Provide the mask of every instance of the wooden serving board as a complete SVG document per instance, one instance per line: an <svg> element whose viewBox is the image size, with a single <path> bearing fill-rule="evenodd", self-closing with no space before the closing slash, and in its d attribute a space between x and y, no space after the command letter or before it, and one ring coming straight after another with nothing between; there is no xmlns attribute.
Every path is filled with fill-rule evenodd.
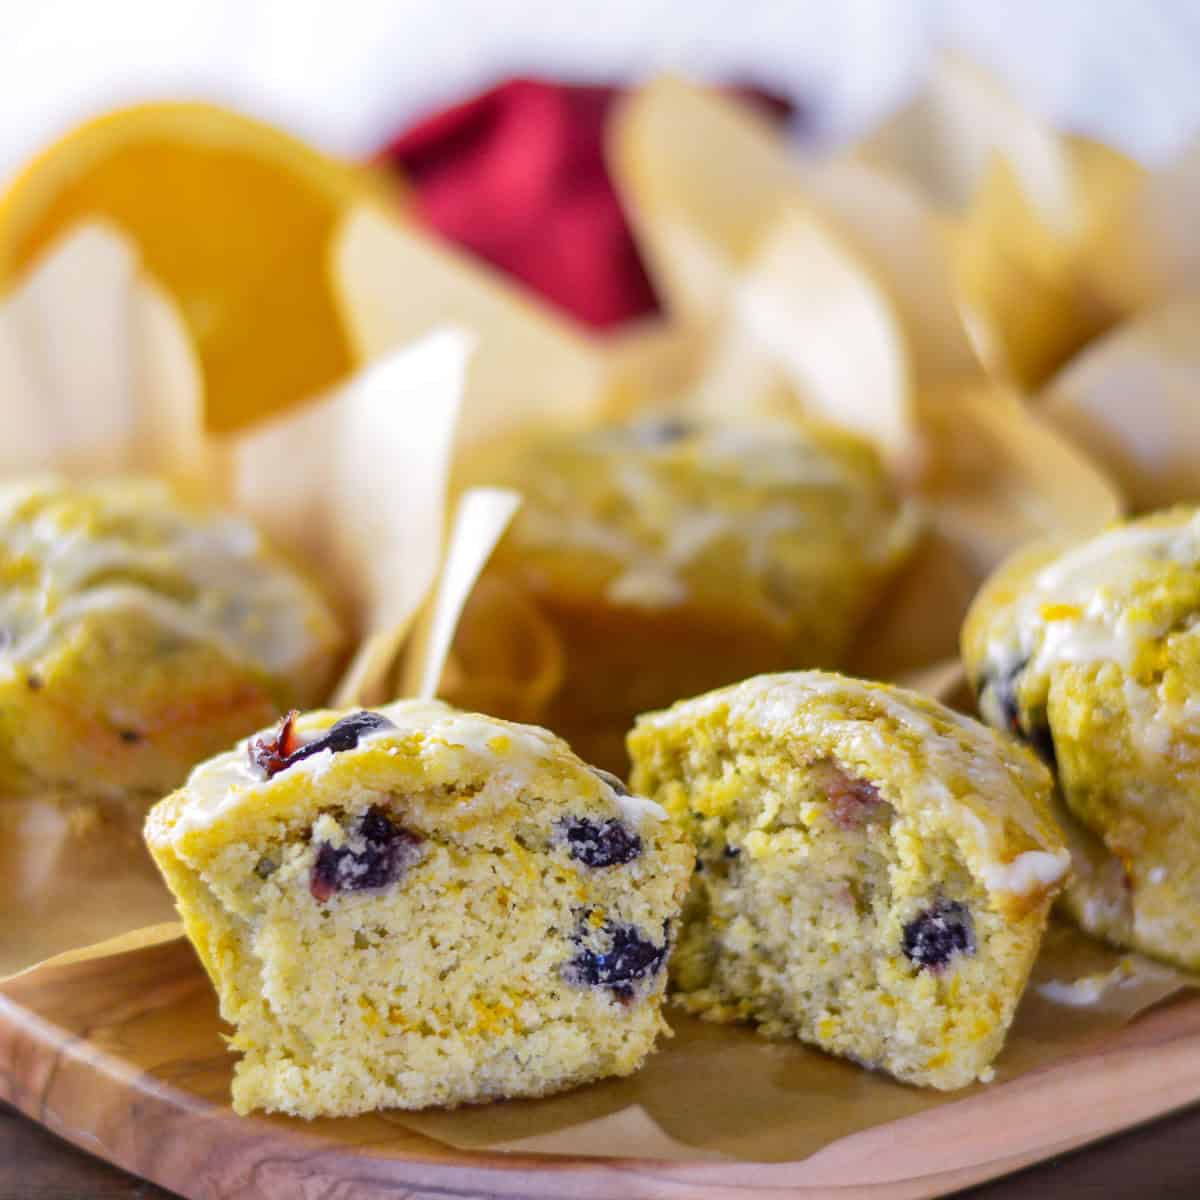
<svg viewBox="0 0 1200 1200"><path fill-rule="evenodd" d="M0 987L0 1096L75 1145L195 1200L336 1195L341 1200L453 1197L755 1198L772 1197L904 1198L940 1195L1029 1165L1200 1099L1200 995L1185 994L1075 1049L1052 1064L927 1111L857 1132L795 1162L681 1161L576 1157L457 1150L379 1117L309 1123L277 1117L238 1118L227 1106L232 1059L225 1049L210 987L186 942L174 941L122 955L42 969Z"/></svg>

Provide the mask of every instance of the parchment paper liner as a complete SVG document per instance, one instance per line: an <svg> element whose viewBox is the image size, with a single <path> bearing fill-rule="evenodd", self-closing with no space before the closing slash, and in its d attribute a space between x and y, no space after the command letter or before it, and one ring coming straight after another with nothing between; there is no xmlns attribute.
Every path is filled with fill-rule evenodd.
<svg viewBox="0 0 1200 1200"><path fill-rule="evenodd" d="M863 673L898 674L954 652L961 609L980 574L1013 544L1047 528L1086 533L1119 510L1118 493L1088 461L1071 453L1027 407L986 380L978 329L968 338L959 310L945 307L958 292L952 263L940 255L942 222L916 180L895 178L875 160L796 167L762 131L721 109L680 179L663 182L660 152L625 146L645 187L623 182L670 315L605 352L527 297L418 233L364 212L349 219L330 252L348 321L363 355L377 356L448 316L465 322L480 341L458 440L469 442L535 419L578 423L668 400L700 408L723 395L746 419L773 408L837 412L844 397L858 405L858 424L925 495L932 513L930 540L876 623L855 664ZM381 1114L328 1127L395 1122L455 1145L625 1156L798 1158L844 1133L957 1099L912 1090L792 1043L768 1044L745 1030L711 1027L672 1015L678 1033L640 1075L534 1103L501 1104L449 1113ZM106 297L128 290L133 314L100 330L86 301L60 312L55 284L24 312L15 338L0 321L0 370L51 404L66 385L46 375L82 357L62 351L82 335L97 352L69 386L92 385L96 412L116 411L137 432L115 457L86 429L65 422L2 465L10 471L50 457L76 470L155 465L197 491L247 499L260 463L287 460L277 482L290 510L272 512L264 486L257 514L301 552L313 553L330 529L293 517L314 514L331 477L323 464L309 487L291 462L322 463L313 447L331 428L319 405L234 447L193 438L199 381L166 300L100 244L91 252L109 258ZM1032 986L997 1071L1001 1080L1050 1061L1178 991L1183 976L1112 952L1067 930L1048 941L1037 975L1061 998L1092 998L1084 1007L1053 1003ZM92 867L63 832L68 820L49 801L21 819L39 833L36 853L11 854L14 878L46 880L61 865L77 896L113 896L116 926L161 919L162 892L137 901L118 881L124 873L139 879L143 864L113 853ZM867 319L886 332L862 361L874 371L833 380L809 359L797 363L773 329L794 320L798 337L828 315L807 307L805 268L815 261L834 292L855 297L852 321L825 328L853 357L857 321ZM393 606L387 572L350 571L346 606L389 616L342 693L351 699L381 688L414 606ZM114 942L83 948L65 919L37 949L75 957L160 952L176 930L170 923L121 933ZM532 696L554 676L554 649L541 648L529 660L493 663L492 686L516 685ZM936 663L911 681L948 696L962 683L955 663ZM514 629L528 616L487 582L474 594ZM449 661L447 682L496 655L485 645ZM671 106L650 112L661 149L679 129ZM719 163L725 181L712 188L693 187L705 164ZM32 370L23 352L31 326L46 347ZM645 88L672 91L691 101L704 92L674 81ZM169 395L138 418L148 388ZM190 1020L215 1022L212 997ZM933 585L947 602L927 603ZM118 847L125 828L102 843ZM67 272L77 293L81 271Z"/></svg>
<svg viewBox="0 0 1200 1200"><path fill-rule="evenodd" d="M696 321L717 307L728 276L744 262L781 199L801 204L854 246L886 287L909 332L914 360L923 383L985 367L1006 384L1037 387L1092 337L1149 306L1200 289L1200 232L1193 217L1200 192L1200 140L1167 165L1148 170L1112 149L1053 129L1019 102L1002 80L974 64L949 53L936 59L925 85L880 128L842 153L804 162L756 112L719 93L669 76L644 85L627 100L613 136L613 168L636 218L657 286L675 314Z"/></svg>
<svg viewBox="0 0 1200 1200"><path fill-rule="evenodd" d="M1104 465L1117 480L1135 510L1142 511L1200 498L1200 298L1182 297L1138 316L1092 344L1053 377L1039 397L1040 410L1052 424Z"/></svg>
<svg viewBox="0 0 1200 1200"><path fill-rule="evenodd" d="M346 703L362 702L393 670L400 645L434 582L441 562L446 477L469 351L469 339L455 332L437 332L411 348L381 358L332 395L247 433L218 440L204 433L202 385L183 330L167 298L147 285L139 272L136 250L114 230L89 225L67 236L0 307L0 415L13 436L5 441L2 464L11 473L56 469L68 474L156 471L195 495L248 513L334 594L360 647L337 691ZM169 918L174 910L141 841L141 806L44 796L0 799L0 977L54 954ZM476 575L517 505L513 493L464 495L451 556L454 576L434 607L435 648L443 646Z"/></svg>
<svg viewBox="0 0 1200 1200"><path fill-rule="evenodd" d="M941 224L916 186L850 158L803 164L753 111L713 91L666 76L640 88L624 103L611 140L612 165L678 335L648 341L649 360L679 387L670 404L675 411L749 422L812 413L850 425L875 441L894 470L927 503L929 535L893 590L883 599L849 665L857 673L888 678L955 653L961 620L977 584L1007 554L1029 538L1049 534L1083 537L1122 514L1122 498L1107 476L1044 421L1014 390L988 376L969 343L956 301ZM452 661L447 685L456 700L469 706L523 693L522 713L537 717L561 675L561 651L553 630L509 595L490 590L474 599L472 623L508 621L527 658L482 661L476 643L473 672ZM386 253L357 251L363 264L386 260ZM385 277L403 277L398 260ZM625 394L620 415L636 407ZM357 227L360 244L371 231ZM679 367L690 356L690 376Z"/></svg>

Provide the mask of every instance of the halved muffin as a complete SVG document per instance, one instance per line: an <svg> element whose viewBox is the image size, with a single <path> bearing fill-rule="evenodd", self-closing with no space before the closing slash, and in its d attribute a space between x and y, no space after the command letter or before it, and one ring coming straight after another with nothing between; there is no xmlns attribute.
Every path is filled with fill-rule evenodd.
<svg viewBox="0 0 1200 1200"><path fill-rule="evenodd" d="M236 1026L235 1108L265 1108L310 1117L545 1094L597 1078L634 1072L665 1027L660 1014L667 957L695 855L660 807L630 795L617 779L589 767L547 731L463 713L439 703L401 702L375 712L311 713L197 768L185 787L151 810L146 842L176 896L186 928L219 993L222 1015Z"/></svg>
<svg viewBox="0 0 1200 1200"><path fill-rule="evenodd" d="M819 672L762 676L640 718L629 740L636 789L662 803L696 844L699 858L670 975L677 999L686 1009L714 1021L752 1020L767 1036L794 1036L912 1083L950 1090L987 1076L1007 1031L1039 946L1051 901L1070 862L1048 808L1050 776L1030 752L938 703L900 689Z"/></svg>

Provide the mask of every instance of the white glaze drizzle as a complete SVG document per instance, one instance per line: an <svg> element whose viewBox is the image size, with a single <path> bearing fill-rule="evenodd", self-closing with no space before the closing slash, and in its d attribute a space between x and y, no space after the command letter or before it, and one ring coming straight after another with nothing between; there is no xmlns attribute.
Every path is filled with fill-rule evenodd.
<svg viewBox="0 0 1200 1200"><path fill-rule="evenodd" d="M1161 635L1164 631L1138 623L1127 611L1124 602L1132 587L1155 571L1164 559L1190 566L1200 565L1200 512L1182 525L1126 525L1111 530L1067 552L1037 572L1016 605L1017 653L1028 658L1030 668L1043 673L1058 663L1083 664L1110 660L1128 668L1141 641ZM1049 605L1080 609L1079 616L1046 621L1042 614ZM1012 653L1007 646L990 647L998 658Z"/></svg>
<svg viewBox="0 0 1200 1200"><path fill-rule="evenodd" d="M1025 895L1051 888L1064 879L1071 866L1071 855L1067 849L1055 852L1039 851L1026 851L1006 863L985 863L981 869L981 878L989 891Z"/></svg>
<svg viewBox="0 0 1200 1200"><path fill-rule="evenodd" d="M533 547L593 549L625 564L605 589L610 602L650 608L665 608L686 603L690 593L683 574L716 540L735 535L744 548L747 570L760 576L772 566L772 544L779 535L801 531L812 525L812 514L798 495L793 503L785 494L764 509L736 512L697 505L683 508L672 484L651 471L645 454L662 454L662 447L641 445L636 426L578 444L580 450L602 458L624 450L629 457L614 460L613 479L624 499L641 512L658 516L655 542L644 542L602 518L572 511L569 490L551 476L541 480L548 506L528 505L518 524L520 540ZM772 486L807 493L833 490L855 502L841 519L848 530L861 529L858 550L867 562L885 562L894 552L897 539L908 540L913 512L903 505L885 531L878 530L866 499L846 465L816 443L805 441L792 426L773 428L717 428L690 435L688 443L703 468L734 475L749 487Z"/></svg>
<svg viewBox="0 0 1200 1200"><path fill-rule="evenodd" d="M1168 629L1142 620L1127 602L1134 589L1169 561L1188 567L1200 567L1200 511L1182 523L1119 526L1068 551L1037 572L1014 606L1012 625L988 644L987 659L996 673L1003 676L1021 668L1028 676L1045 678L1058 666L1111 662L1130 672L1140 645L1164 636ZM1122 684L1134 739L1143 752L1158 756L1168 750L1175 729L1196 716L1185 709L1168 711L1153 690L1127 677ZM1005 720L993 704L986 714L994 724ZM1059 609L1050 620L1044 615L1052 606Z"/></svg>
<svg viewBox="0 0 1200 1200"><path fill-rule="evenodd" d="M263 557L260 536L250 524L230 517L186 516L177 509L166 487L149 482L73 485L82 495L99 497L105 516L118 525L125 518L148 527L155 542L146 546L116 535L94 536L61 524L53 507L27 522L16 518L15 507L41 490L68 486L42 480L37 484L9 485L0 499L0 555L11 561L28 560L37 569L37 586L16 584L0 589L1 671L12 672L32 662L75 623L91 614L107 611L137 612L178 636L217 646L238 662L250 661L269 673L283 673L301 663L311 652L315 635L331 620L312 592L293 572ZM101 576L112 573L142 575L184 585L187 595L175 597L135 579L102 582Z"/></svg>
<svg viewBox="0 0 1200 1200"><path fill-rule="evenodd" d="M1034 809L1025 789L1038 767L1013 751L988 728L946 707L936 705L937 723L926 710L935 703L829 673L811 671L761 676L638 719L652 726L673 727L728 709L730 721L742 721L773 737L786 738L794 734L798 716L816 696L836 700L859 690L871 705L917 736L927 762L953 764L970 782L978 804L956 795L932 769L924 774L920 784L919 806L940 810L947 818L970 830L980 856L979 877L989 892L1024 896L1046 891L1064 878L1072 861L1066 848L1029 850L1005 859L1004 821L1011 820L1039 846L1046 846L1046 826ZM877 749L887 749L886 733L870 719L848 718L837 723L848 743L869 739Z"/></svg>
<svg viewBox="0 0 1200 1200"><path fill-rule="evenodd" d="M564 743L542 728L496 721L480 715L462 712L438 701L398 701L374 710L391 722L360 737L354 748L336 754L326 749L301 760L286 769L287 778L306 777L315 782L334 762L369 750L388 749L417 732L429 743L459 748L488 766L488 786L527 787L535 771L551 759L570 754ZM268 789L283 773L268 780L249 760L247 739L234 749L197 766L186 783L187 802L174 826L177 835L210 825L247 794ZM652 801L636 796L623 796L601 779L597 779L629 822L637 826L648 820L666 820L666 811ZM298 719L298 740L303 746L319 738L343 713L317 713Z"/></svg>

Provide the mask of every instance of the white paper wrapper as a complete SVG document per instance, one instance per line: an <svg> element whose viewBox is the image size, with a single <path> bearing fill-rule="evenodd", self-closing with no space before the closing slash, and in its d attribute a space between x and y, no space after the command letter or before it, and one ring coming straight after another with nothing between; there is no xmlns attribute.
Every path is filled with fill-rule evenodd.
<svg viewBox="0 0 1200 1200"><path fill-rule="evenodd" d="M426 636L417 639L405 665L403 694L429 698L436 696L461 613L488 558L520 506L520 495L500 488L478 488L467 491L460 500L437 590L432 600Z"/></svg>
<svg viewBox="0 0 1200 1200"><path fill-rule="evenodd" d="M1089 346L1050 381L1039 399L1047 419L1112 473L1136 510L1143 511L1185 501L1200 501L1200 300L1184 298L1150 311Z"/></svg>
<svg viewBox="0 0 1200 1200"><path fill-rule="evenodd" d="M200 498L245 512L334 592L349 626L362 640L340 689L349 702L384 686L395 670L399 650L436 579L442 561L446 484L471 343L462 332L438 331L411 348L384 355L334 394L243 435L217 439L204 433L203 385L182 326L167 299L140 275L135 248L113 230L90 225L66 237L0 309L0 416L10 434L0 452L0 467L6 475L54 470L69 474L160 472ZM72 806L55 796L30 800L0 799L1 848L7 863L0 889L0 977L49 956L167 919L174 908L141 843L141 814L116 805ZM485 559L504 525L477 508L459 526L466 553ZM438 645L443 654L447 627L443 616Z"/></svg>
<svg viewBox="0 0 1200 1200"><path fill-rule="evenodd" d="M433 326L446 323L471 331L477 342L466 390L459 435L465 444L501 435L530 422L565 424L592 421L601 413L609 392L609 368L599 348L561 318L482 267L416 229L388 221L373 209L363 208L349 215L332 250L332 273L354 338L364 359L371 360L409 342Z"/></svg>

